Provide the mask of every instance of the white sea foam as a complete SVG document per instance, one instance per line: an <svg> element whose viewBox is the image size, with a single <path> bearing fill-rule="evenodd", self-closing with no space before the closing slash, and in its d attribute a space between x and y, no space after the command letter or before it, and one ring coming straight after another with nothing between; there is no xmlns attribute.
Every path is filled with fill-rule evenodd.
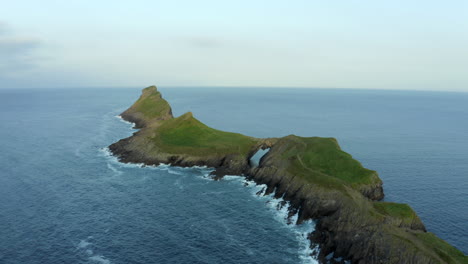
<svg viewBox="0 0 468 264"><path fill-rule="evenodd" d="M118 159L114 156L113 156L108 147L103 147L105 148L100 148L99 151L102 156L109 158L114 158L116 160Z"/></svg>
<svg viewBox="0 0 468 264"><path fill-rule="evenodd" d="M207 174L207 175L213 171L213 169L206 166L179 167L170 165L170 164L161 163L158 165L146 165L143 163L123 163L119 161L117 157L112 154L108 147L99 149L100 154L111 162L112 164L122 168L138 168L153 169L161 171L166 171L171 174L177 175L181 175L188 171L195 171L202 174ZM116 167L111 165L115 170L120 171ZM113 169L108 166L111 170Z"/></svg>
<svg viewBox="0 0 468 264"><path fill-rule="evenodd" d="M109 261L111 260L109 260L102 256L98 255L94 255L94 256L89 257L90 260L97 263L108 264L112 263Z"/></svg>
<svg viewBox="0 0 468 264"><path fill-rule="evenodd" d="M208 169L210 168L205 165L201 166L194 165L196 166L189 167L191 168L200 169Z"/></svg>
<svg viewBox="0 0 468 264"><path fill-rule="evenodd" d="M299 257L302 263L318 263L318 261L312 257L313 249L311 248L311 244L308 238L308 235L315 230L315 223L311 220L306 221L297 226L296 224L298 217L298 213L294 214L293 216L289 217L289 209L290 204L281 198L277 199L273 198L273 195L267 195L268 199L267 205L270 209L275 211L275 217L278 221L292 229L296 238L298 242L299 253Z"/></svg>
<svg viewBox="0 0 468 264"><path fill-rule="evenodd" d="M96 263L108 264L112 263L107 259L103 256L102 255L94 254L94 252L92 248L93 243L89 242L88 240L93 238L94 237L90 236L88 238L84 240L80 240L76 248L85 253L89 260Z"/></svg>
<svg viewBox="0 0 468 264"><path fill-rule="evenodd" d="M255 182L251 181L246 181L248 187L251 187L252 191L252 195L256 197L265 197L265 193L268 186L265 184L256 184Z"/></svg>
<svg viewBox="0 0 468 264"><path fill-rule="evenodd" d="M131 126L132 130L134 126L135 127L136 124L132 122L130 122L126 120L124 120L120 115L116 115L118 116L114 116L122 122L126 124L132 125Z"/></svg>
<svg viewBox="0 0 468 264"><path fill-rule="evenodd" d="M319 262L310 255L313 253L308 235L315 230L315 223L311 220L306 221L299 225L295 224L298 218L298 212L289 218L289 210L290 204L282 198L276 199L273 194L264 195L268 185L262 184L257 184L253 181L249 180L242 176L227 175L222 179L241 183L252 190L251 194L259 199L264 200L267 206L273 213L277 221L292 229L298 242L299 256L301 263L317 263Z"/></svg>
<svg viewBox="0 0 468 264"><path fill-rule="evenodd" d="M89 242L85 240L81 240L78 245L77 247L81 249L85 248L91 245L92 243Z"/></svg>
<svg viewBox="0 0 468 264"><path fill-rule="evenodd" d="M203 180L207 182L211 182L213 181L213 177L210 174L210 172L201 172L198 176L197 178Z"/></svg>
<svg viewBox="0 0 468 264"><path fill-rule="evenodd" d="M123 172L117 169L109 163L107 163L107 167L111 170L118 175L121 175Z"/></svg>
<svg viewBox="0 0 468 264"><path fill-rule="evenodd" d="M245 178L241 176L233 175L225 175L223 178L223 180L233 181L244 182L244 180Z"/></svg>
<svg viewBox="0 0 468 264"><path fill-rule="evenodd" d="M161 170L168 170L170 166L169 164L162 163L158 166L157 167Z"/></svg>
<svg viewBox="0 0 468 264"><path fill-rule="evenodd" d="M119 161L117 157L112 154L108 147L106 147L99 149L99 150L102 156L106 158L111 162L114 164L118 164L120 167L137 168L145 167L145 164L141 163L123 163ZM153 167L151 166L146 166L149 167Z"/></svg>
<svg viewBox="0 0 468 264"><path fill-rule="evenodd" d="M170 169L170 167L167 171L168 173L176 175L182 175L183 173L174 169Z"/></svg>

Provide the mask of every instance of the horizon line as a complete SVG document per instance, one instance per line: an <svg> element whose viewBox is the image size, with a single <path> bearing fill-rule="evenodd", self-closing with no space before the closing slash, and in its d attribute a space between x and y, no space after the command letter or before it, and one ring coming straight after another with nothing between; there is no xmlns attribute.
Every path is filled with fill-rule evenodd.
<svg viewBox="0 0 468 264"><path fill-rule="evenodd" d="M452 90L430 89L421 89L389 88L368 88L358 87L360 88L352 87L330 87L298 86L266 86L244 85L240 86L232 85L162 85L150 84L148 85L144 85L138 86L134 85L116 86L105 85L89 86L66 86L62 87L58 86L48 87L41 86L35 87L0 87L0 90L29 90L33 89L50 90L84 89L143 89L153 85L159 88L182 89L194 89L198 88L209 89L223 88L228 89L280 89L303 90L349 90L384 91L396 91L419 92L443 92L464 93L468 93L468 90Z"/></svg>

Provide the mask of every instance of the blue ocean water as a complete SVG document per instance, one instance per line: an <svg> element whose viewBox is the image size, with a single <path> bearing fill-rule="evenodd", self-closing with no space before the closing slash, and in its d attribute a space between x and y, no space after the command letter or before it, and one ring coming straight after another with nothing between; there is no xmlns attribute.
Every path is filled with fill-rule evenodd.
<svg viewBox="0 0 468 264"><path fill-rule="evenodd" d="M284 217L284 208L278 211L278 200L254 195L262 188L237 177L229 177L220 181L207 180L208 168L141 167L119 163L104 150L106 146L134 132L129 124L115 117L138 98L140 88L110 89L56 89L0 90L0 223L0 263L286 263L310 263L306 234L312 230L313 223L297 226L288 225ZM304 136L332 136L338 139L342 147L369 168L377 170L384 182L386 200L409 203L420 215L428 229L468 253L468 121L468 94L461 93L309 89L171 88L160 87L163 96L171 103L175 116L191 110L202 122L219 129L239 132L258 137L283 136L289 134Z"/></svg>

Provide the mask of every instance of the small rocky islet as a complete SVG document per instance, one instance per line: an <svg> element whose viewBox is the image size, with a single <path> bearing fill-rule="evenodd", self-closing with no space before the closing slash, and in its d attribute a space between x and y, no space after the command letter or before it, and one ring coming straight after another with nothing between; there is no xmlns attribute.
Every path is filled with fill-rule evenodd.
<svg viewBox="0 0 468 264"><path fill-rule="evenodd" d="M318 245L318 250L314 254L321 263L412 263L424 264L441 263L468 263L468 257L454 247L426 230L424 224L409 205L382 201L384 194L381 180L376 172L365 168L349 154L341 150L337 140L333 138L287 136L280 138L255 138L236 133L221 131L207 126L195 118L190 111L178 117L174 117L169 103L163 99L155 85L144 89L139 99L128 109L120 115L124 120L134 123L139 130L130 137L121 140L109 146L110 151L122 162L152 165L167 164L184 167L197 166L206 166L214 168L213 178L218 179L226 175L242 175L258 184L266 184L267 188L265 194L272 194L289 202L290 214L298 214L297 225L312 218L315 222L315 231L308 236L313 245ZM250 159L260 149L269 149L257 166L251 164ZM327 258L332 252L333 259Z"/></svg>

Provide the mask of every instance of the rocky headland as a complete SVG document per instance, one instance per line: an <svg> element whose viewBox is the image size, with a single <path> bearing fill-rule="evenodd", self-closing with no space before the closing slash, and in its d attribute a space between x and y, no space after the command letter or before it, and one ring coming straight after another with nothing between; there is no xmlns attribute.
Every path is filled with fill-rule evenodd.
<svg viewBox="0 0 468 264"><path fill-rule="evenodd" d="M321 263L343 263L418 263L422 264L443 263L468 263L468 257L454 247L426 230L425 226L409 205L381 201L384 196L381 180L376 172L365 168L349 154L341 150L337 141L333 138L287 136L280 138L268 138L262 139L250 137L241 134L221 131L208 127L194 117L190 112L175 118L169 105L154 85L144 89L139 99L120 116L125 120L135 123L135 127L141 129L130 137L121 140L109 146L110 151L122 162L151 165L168 164L186 167L196 165L214 167L213 178L218 179L226 175L242 175L258 183L268 185L266 193L288 201L290 214L298 213L298 224L313 218L316 224L315 230L309 237L312 244L319 245L319 249L315 254ZM251 166L250 159L258 150L270 149L261 159L258 166ZM325 258L333 252L333 258Z"/></svg>

